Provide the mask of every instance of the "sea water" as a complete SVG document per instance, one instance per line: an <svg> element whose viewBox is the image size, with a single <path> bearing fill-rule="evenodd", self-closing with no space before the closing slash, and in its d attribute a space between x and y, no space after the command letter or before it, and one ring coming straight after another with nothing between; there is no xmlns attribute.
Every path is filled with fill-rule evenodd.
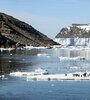
<svg viewBox="0 0 90 100"><path fill-rule="evenodd" d="M72 49L61 48L55 49L55 48L53 49L17 49L9 51L7 50L1 51L0 56L0 100L90 100L90 81L74 81L70 80L66 81L64 80L46 81L27 81L27 78L25 77L10 76L10 73L15 72L24 72L28 73L33 72L36 70L34 69L41 68L46 69L49 73L50 74L61 74L68 73L81 72L90 71L90 51L85 49L78 50ZM86 59L84 60L60 60L59 57L65 57L69 58L82 57Z"/></svg>

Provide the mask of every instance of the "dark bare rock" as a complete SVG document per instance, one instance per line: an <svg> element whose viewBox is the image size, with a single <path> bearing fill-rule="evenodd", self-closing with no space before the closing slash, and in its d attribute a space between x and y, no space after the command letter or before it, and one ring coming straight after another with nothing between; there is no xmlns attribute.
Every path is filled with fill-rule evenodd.
<svg viewBox="0 0 90 100"><path fill-rule="evenodd" d="M0 13L0 47L19 47L28 45L29 46L47 46L56 45L58 44L51 39L46 36L40 32L38 31L30 25L25 23L26 22L23 22L13 17L3 13Z"/></svg>
<svg viewBox="0 0 90 100"><path fill-rule="evenodd" d="M73 25L65 28L62 28L60 32L57 34L55 38L90 38L90 24L71 24Z"/></svg>

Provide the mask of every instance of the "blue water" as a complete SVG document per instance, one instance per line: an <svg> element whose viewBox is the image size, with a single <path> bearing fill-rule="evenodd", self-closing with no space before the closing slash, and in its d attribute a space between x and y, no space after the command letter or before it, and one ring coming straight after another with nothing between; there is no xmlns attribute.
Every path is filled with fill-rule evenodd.
<svg viewBox="0 0 90 100"><path fill-rule="evenodd" d="M47 69L50 74L65 73L67 73L79 71L85 71L90 70L90 51L69 50L63 49L34 49L30 50L21 50L5 51L1 52L0 57L0 72L1 76L3 74L5 75L5 79L1 79L0 77L0 100L90 100L90 81L32 81L27 81L25 77L17 77L9 76L9 73L12 72L20 71L31 72L38 68L42 68ZM86 58L86 60L84 61L78 61L80 60L74 61L60 61L59 57L61 56L68 57L72 57L81 56ZM37 54L43 54L41 53L48 54L51 56L37 56ZM70 67L82 67L78 69L74 69Z"/></svg>

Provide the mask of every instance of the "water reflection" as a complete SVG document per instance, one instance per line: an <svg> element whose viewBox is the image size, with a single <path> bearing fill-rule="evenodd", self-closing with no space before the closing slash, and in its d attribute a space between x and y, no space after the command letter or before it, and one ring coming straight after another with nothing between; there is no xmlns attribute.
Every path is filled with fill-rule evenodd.
<svg viewBox="0 0 90 100"><path fill-rule="evenodd" d="M9 72L16 71L34 71L36 68L41 67L46 69L51 73L63 73L75 71L82 71L89 70L90 68L90 51L86 50L77 50L61 49L33 49L29 50L25 49L21 50L22 49L14 49L16 50L8 51L0 51L0 74L11 73ZM64 62L59 60L60 55L61 56L66 57L77 57L79 56L84 57L87 59L84 61L68 61ZM38 57L37 53L38 54L50 54L50 57L46 57L46 55Z"/></svg>

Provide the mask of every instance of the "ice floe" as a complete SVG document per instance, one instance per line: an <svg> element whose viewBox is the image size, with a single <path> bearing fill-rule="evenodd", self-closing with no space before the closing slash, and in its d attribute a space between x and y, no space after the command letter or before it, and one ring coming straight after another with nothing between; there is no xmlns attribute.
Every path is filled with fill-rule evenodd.
<svg viewBox="0 0 90 100"><path fill-rule="evenodd" d="M39 68L34 71L36 72L14 72L10 73L10 77L11 76L24 77L29 76L42 75L48 74L47 70L46 70L42 68Z"/></svg>
<svg viewBox="0 0 90 100"><path fill-rule="evenodd" d="M5 76L4 75L0 75L0 78L4 78Z"/></svg>
<svg viewBox="0 0 90 100"><path fill-rule="evenodd" d="M90 71L88 72L78 72L66 74L57 74L43 75L31 76L27 76L27 81L48 81L61 80L90 80Z"/></svg>
<svg viewBox="0 0 90 100"><path fill-rule="evenodd" d="M47 70L40 68L39 68L34 71L36 72L16 72L10 73L10 76L22 77L26 77L27 81L49 81L62 80L90 80L90 71L82 72L69 73L61 74L49 74L47 71Z"/></svg>
<svg viewBox="0 0 90 100"><path fill-rule="evenodd" d="M11 51L15 49L16 48L0 48L0 51L7 51L5 50Z"/></svg>
<svg viewBox="0 0 90 100"><path fill-rule="evenodd" d="M70 67L70 69L88 69L88 67Z"/></svg>
<svg viewBox="0 0 90 100"><path fill-rule="evenodd" d="M23 47L26 49L47 49L48 47L39 46L39 47L27 46Z"/></svg>
<svg viewBox="0 0 90 100"><path fill-rule="evenodd" d="M48 57L52 56L49 54L43 53L41 54L37 54L37 56L43 56L44 58L44 56Z"/></svg>
<svg viewBox="0 0 90 100"><path fill-rule="evenodd" d="M61 60L85 60L85 58L83 57L77 56L79 57L62 57L62 56L58 58Z"/></svg>

